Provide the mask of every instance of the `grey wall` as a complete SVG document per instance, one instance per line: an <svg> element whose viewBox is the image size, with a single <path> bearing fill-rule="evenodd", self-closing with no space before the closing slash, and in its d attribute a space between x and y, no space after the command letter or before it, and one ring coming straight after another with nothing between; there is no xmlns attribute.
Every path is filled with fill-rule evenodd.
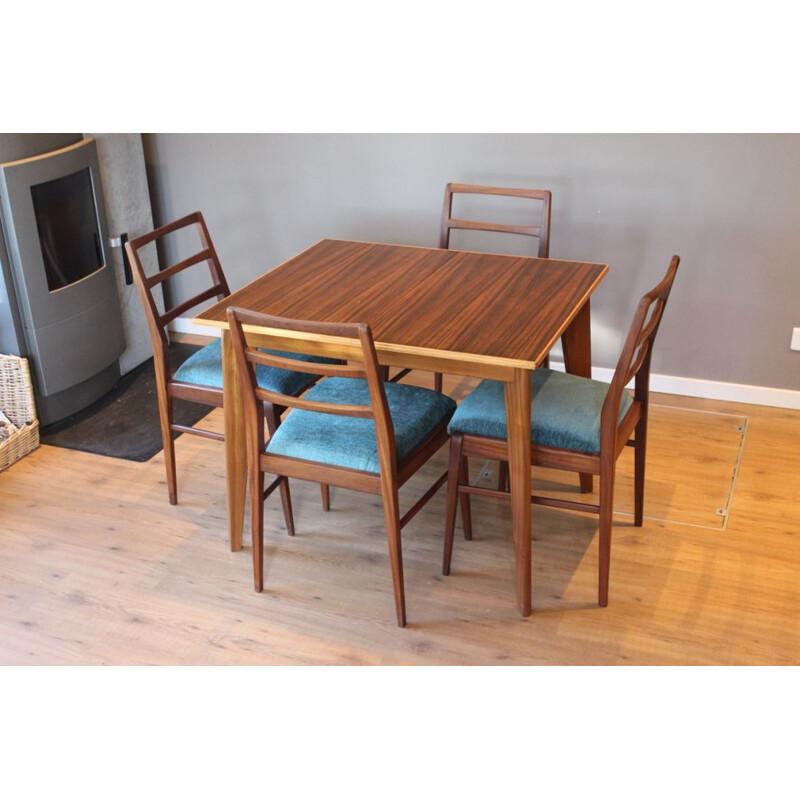
<svg viewBox="0 0 800 800"><path fill-rule="evenodd" d="M235 289L321 238L334 237L435 246L443 191L447 181L552 189L553 195L551 257L606 262L612 269L593 297L594 363L613 368L637 299L660 278L674 252L681 256L682 264L656 347L654 371L662 374L800 390L800 354L788 350L792 327L800 325L800 272L796 267L800 243L800 135L470 134L279 135L275 134L146 134L144 140L156 225L199 208L205 215L231 286ZM174 302L185 297L190 285L177 285Z"/></svg>

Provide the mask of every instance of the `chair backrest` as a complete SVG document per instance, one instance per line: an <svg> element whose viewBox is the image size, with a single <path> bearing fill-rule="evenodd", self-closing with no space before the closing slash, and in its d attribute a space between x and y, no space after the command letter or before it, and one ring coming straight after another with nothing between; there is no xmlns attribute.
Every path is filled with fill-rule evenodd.
<svg viewBox="0 0 800 800"><path fill-rule="evenodd" d="M439 247L447 250L450 246L450 234L453 229L474 230L518 234L538 238L538 257L543 258L549 257L551 191L546 190L503 188L450 183L445 188L444 202L440 228ZM452 216L453 197L457 194L492 195L530 199L538 202L538 213L534 216L535 224L525 225L484 222L456 218Z"/></svg>
<svg viewBox="0 0 800 800"><path fill-rule="evenodd" d="M601 428L616 428L622 393L625 387L631 380L635 379L634 398L646 404L649 388L650 368L654 342L673 284L680 261L676 254L672 258L666 274L659 284L643 296L639 302L604 403L601 419Z"/></svg>
<svg viewBox="0 0 800 800"><path fill-rule="evenodd" d="M154 351L158 350L166 358L168 343L166 328L169 323L189 310L210 299L220 300L229 295L230 291L202 214L195 212L127 242L125 246L142 302L153 342ZM146 276L139 253L141 249L153 242L157 243L171 233L194 227L199 235L200 249L189 257L150 276ZM210 287L163 313L158 309L152 289L187 269L204 262L208 264L212 283Z"/></svg>
<svg viewBox="0 0 800 800"><path fill-rule="evenodd" d="M396 452L394 432L371 330L367 324L341 324L294 320L267 315L231 306L226 311L239 373L241 378L251 450L262 452L264 448L262 403L266 401L274 405L336 415L374 419L380 467L387 474L396 469ZM367 381L370 400L369 405L356 405L317 401L263 389L257 385L256 370L259 365L303 372L307 374ZM309 338L325 337L329 357L350 359L349 363L342 364L301 361L271 354L248 345L243 325L290 331L300 334L309 334ZM360 350L360 357L357 361L352 356L353 339Z"/></svg>

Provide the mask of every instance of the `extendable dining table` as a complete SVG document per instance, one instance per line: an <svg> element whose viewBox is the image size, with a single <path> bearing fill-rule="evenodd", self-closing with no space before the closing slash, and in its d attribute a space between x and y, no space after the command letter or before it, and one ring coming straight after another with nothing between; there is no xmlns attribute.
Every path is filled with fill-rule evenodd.
<svg viewBox="0 0 800 800"><path fill-rule="evenodd" d="M372 330L380 364L497 380L505 385L517 606L523 617L531 614L531 514L530 477L531 371L541 364L560 337L567 371L590 378L591 372L590 297L609 269L603 264L343 240L324 239L269 271L197 316L194 322L222 329L228 516L231 549L241 549L246 493L247 455L244 417L236 365L224 311L232 305L280 317L327 322L368 323ZM325 337L295 339L289 332L259 327L248 331L248 339L258 346L327 356ZM591 488L591 475L580 476L583 488Z"/></svg>

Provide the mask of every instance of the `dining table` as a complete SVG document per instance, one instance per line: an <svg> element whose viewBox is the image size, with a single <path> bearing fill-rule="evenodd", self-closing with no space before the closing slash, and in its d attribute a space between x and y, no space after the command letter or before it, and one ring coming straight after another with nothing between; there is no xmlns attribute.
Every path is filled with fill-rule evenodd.
<svg viewBox="0 0 800 800"><path fill-rule="evenodd" d="M523 617L531 614L531 413L531 372L545 362L552 347L561 338L565 369L573 374L591 378L590 297L608 271L607 264L337 239L323 239L265 273L195 317L195 323L222 329L223 391L229 537L232 550L241 549L246 502L247 450L242 397L226 315L229 305L275 316L311 321L370 324L380 365L503 381L507 419L509 478L513 536L517 608ZM248 329L248 341L257 346L326 356L331 347L324 337L265 328ZM591 489L592 475L581 475L582 489Z"/></svg>

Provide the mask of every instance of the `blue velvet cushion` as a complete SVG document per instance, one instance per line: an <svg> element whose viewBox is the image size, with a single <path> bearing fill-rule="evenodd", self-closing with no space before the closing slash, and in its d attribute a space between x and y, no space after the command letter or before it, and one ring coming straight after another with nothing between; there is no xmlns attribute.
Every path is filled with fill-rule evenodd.
<svg viewBox="0 0 800 800"><path fill-rule="evenodd" d="M537 369L531 372L531 443L588 453L600 453L600 415L609 384L547 369ZM464 433L505 440L507 435L504 393L504 383L485 380L460 404L448 427L448 433ZM627 392L623 392L619 416L620 420L632 405L632 398Z"/></svg>
<svg viewBox="0 0 800 800"><path fill-rule="evenodd" d="M286 417L268 443L266 452L374 473L380 473L374 420L293 409ZM424 388L394 383L385 383L385 392L394 427L397 459L401 461L439 424L451 416L457 405L450 397ZM341 404L368 405L370 401L367 381L344 378L329 378L317 384L303 396L307 399Z"/></svg>
<svg viewBox="0 0 800 800"><path fill-rule="evenodd" d="M220 388L223 386L222 367L221 340L217 339L193 354L177 369L173 376L173 380ZM289 395L298 395L315 377L306 373L290 371L277 368L258 365L256 369L257 381L261 388ZM271 350L263 350L263 352L307 362L314 361L325 363L332 363L331 359L295 353Z"/></svg>

